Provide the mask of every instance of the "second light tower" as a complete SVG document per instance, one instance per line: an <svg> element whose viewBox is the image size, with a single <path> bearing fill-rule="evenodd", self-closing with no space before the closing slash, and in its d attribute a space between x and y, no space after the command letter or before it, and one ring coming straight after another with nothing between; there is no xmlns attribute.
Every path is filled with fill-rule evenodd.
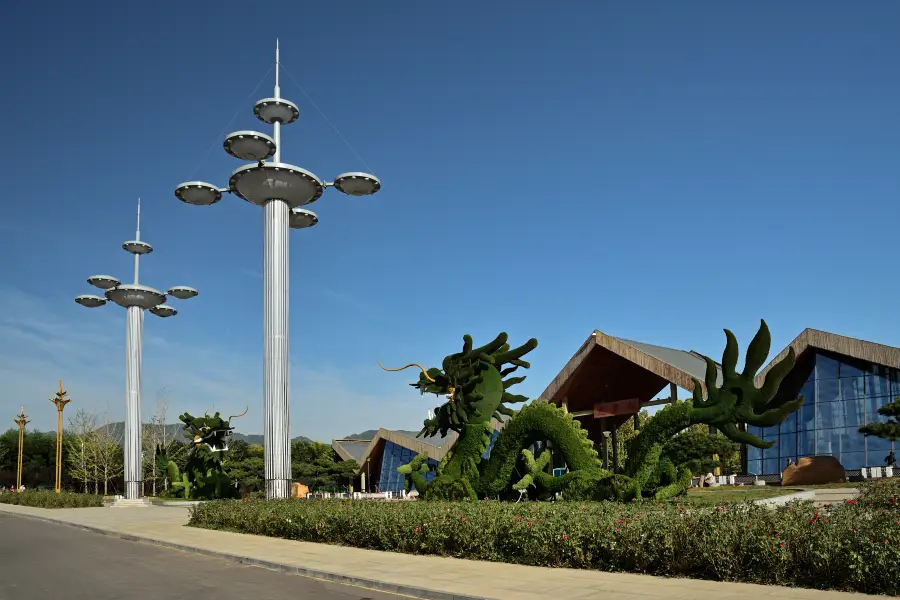
<svg viewBox="0 0 900 600"><path fill-rule="evenodd" d="M221 200L223 193L231 193L264 209L263 342L263 361L264 365L263 402L265 478L267 498L285 498L290 495L291 483L290 414L289 405L289 228L301 229L317 225L317 214L302 207L319 199L327 187L334 187L345 194L359 196L374 194L382 185L372 174L356 172L342 173L332 182L325 182L307 170L281 162L281 126L292 123L300 116L297 105L281 97L279 83L279 49L276 41L275 85L273 97L260 100L254 105L253 112L258 119L273 126L273 137L254 131L237 131L226 136L223 147L228 154L238 159L252 162L232 172L227 189L199 181L184 182L175 189L175 196L185 203L202 206L211 205Z"/></svg>

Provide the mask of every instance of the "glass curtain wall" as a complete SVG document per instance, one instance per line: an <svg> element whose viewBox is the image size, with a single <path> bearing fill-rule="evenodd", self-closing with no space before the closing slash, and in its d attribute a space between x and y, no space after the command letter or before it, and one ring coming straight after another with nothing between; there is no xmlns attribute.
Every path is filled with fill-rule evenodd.
<svg viewBox="0 0 900 600"><path fill-rule="evenodd" d="M873 437L867 438L857 431L860 426L870 422L887 420L877 413L878 408L900 396L900 372L877 365L863 365L816 352L814 358L814 366L800 393L807 399L801 409L788 417L780 426L767 428L748 427L748 431L766 441L776 442L770 449L747 448L747 472L751 474L776 474L782 472L789 459L795 462L800 457L830 455L838 459L845 469L856 469L867 466L881 465L891 446L890 442Z"/></svg>

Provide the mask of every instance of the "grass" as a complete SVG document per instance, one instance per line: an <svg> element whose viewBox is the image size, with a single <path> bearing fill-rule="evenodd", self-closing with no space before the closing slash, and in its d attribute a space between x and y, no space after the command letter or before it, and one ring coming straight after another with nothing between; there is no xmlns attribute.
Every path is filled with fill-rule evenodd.
<svg viewBox="0 0 900 600"><path fill-rule="evenodd" d="M688 491L686 497L682 496L676 503L687 504L694 506L719 506L780 496L797 492L797 489L768 486L723 486L712 488L693 488Z"/></svg>

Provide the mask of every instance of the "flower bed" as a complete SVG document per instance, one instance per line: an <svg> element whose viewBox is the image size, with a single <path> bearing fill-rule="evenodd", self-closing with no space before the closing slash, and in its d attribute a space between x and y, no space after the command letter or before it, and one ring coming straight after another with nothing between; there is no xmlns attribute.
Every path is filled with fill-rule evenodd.
<svg viewBox="0 0 900 600"><path fill-rule="evenodd" d="M9 492L0 494L0 503L43 508L76 508L103 507L103 495L66 492L62 492L58 494L54 491L38 490L27 490L20 493Z"/></svg>
<svg viewBox="0 0 900 600"><path fill-rule="evenodd" d="M280 500L276 501L244 501L211 501L191 509L191 526L371 549L553 567L565 567L831 589L900 595L900 582L893 572L900 559L900 512L853 503L819 510L804 502L777 509L742 504L726 507L702 508L642 503L505 503L489 501L456 503Z"/></svg>

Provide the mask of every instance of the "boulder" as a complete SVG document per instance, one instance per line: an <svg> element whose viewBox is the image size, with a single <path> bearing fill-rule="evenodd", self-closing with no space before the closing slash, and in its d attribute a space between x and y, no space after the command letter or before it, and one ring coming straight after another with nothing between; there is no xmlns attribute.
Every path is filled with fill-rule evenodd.
<svg viewBox="0 0 900 600"><path fill-rule="evenodd" d="M782 486L819 485L833 483L843 483L846 479L845 469L835 457L829 456L801 457L796 464L788 465L782 473Z"/></svg>
<svg viewBox="0 0 900 600"><path fill-rule="evenodd" d="M300 483L292 483L292 492L291 494L293 498L305 498L309 493L309 487Z"/></svg>

